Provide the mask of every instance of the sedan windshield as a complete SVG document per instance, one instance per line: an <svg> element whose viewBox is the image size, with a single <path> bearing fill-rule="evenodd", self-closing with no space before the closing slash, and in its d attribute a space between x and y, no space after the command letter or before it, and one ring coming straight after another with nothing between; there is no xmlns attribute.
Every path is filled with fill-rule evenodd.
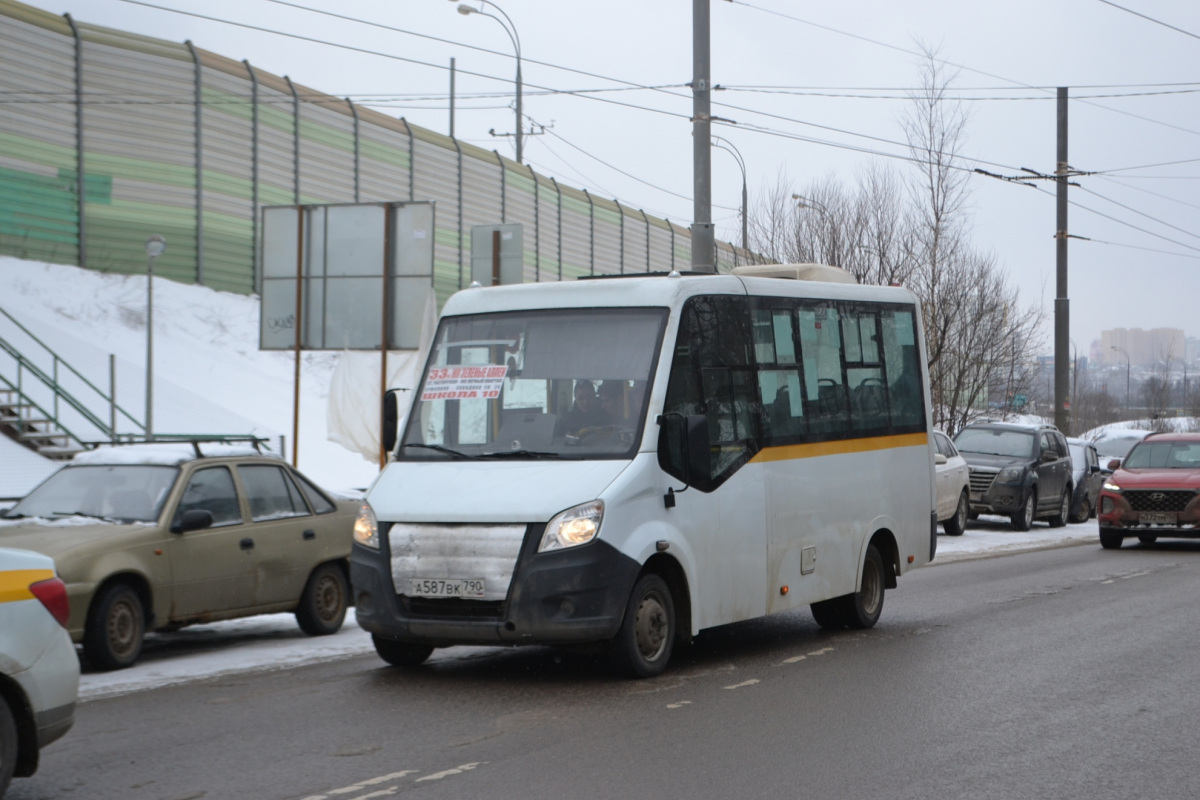
<svg viewBox="0 0 1200 800"><path fill-rule="evenodd" d="M1200 469L1200 442L1140 442L1129 454L1122 466L1126 469L1184 469L1195 470Z"/></svg>
<svg viewBox="0 0 1200 800"><path fill-rule="evenodd" d="M5 514L7 518L36 517L52 519L77 516L124 522L153 522L157 520L178 472L177 467L150 465L90 465L64 468L51 476Z"/></svg>
<svg viewBox="0 0 1200 800"><path fill-rule="evenodd" d="M1022 458L1030 458L1033 451L1034 434L1029 432L984 428L965 428L955 437L955 443L959 451Z"/></svg>
<svg viewBox="0 0 1200 800"><path fill-rule="evenodd" d="M404 459L585 459L630 457L640 441L651 379L656 365L666 314L664 309L622 308L540 310L446 318L442 321L396 457Z"/></svg>

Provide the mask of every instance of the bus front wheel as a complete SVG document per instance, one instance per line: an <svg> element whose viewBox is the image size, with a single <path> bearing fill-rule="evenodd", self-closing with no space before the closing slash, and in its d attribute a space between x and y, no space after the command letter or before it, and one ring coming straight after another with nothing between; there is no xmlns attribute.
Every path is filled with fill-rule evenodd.
<svg viewBox="0 0 1200 800"><path fill-rule="evenodd" d="M875 626L881 614L884 600L885 584L884 561L875 545L868 545L863 566L862 580L858 591L829 600L815 603L810 606L814 618L822 629L833 630L844 628L865 629Z"/></svg>
<svg viewBox="0 0 1200 800"><path fill-rule="evenodd" d="M627 606L622 624L611 646L610 658L617 671L629 677L644 678L656 676L665 669L670 658L676 633L676 618L673 600L669 587L660 576L650 573L640 577L636 583Z"/></svg>

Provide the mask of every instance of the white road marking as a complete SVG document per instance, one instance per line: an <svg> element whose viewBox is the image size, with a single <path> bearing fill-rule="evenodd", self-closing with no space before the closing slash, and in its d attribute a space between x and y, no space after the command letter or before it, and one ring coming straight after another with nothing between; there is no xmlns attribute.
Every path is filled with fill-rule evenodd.
<svg viewBox="0 0 1200 800"><path fill-rule="evenodd" d="M667 705L667 708L672 709L676 709L680 708L685 705L689 704L693 701L685 701L687 700Z"/></svg>
<svg viewBox="0 0 1200 800"><path fill-rule="evenodd" d="M473 770L486 762L477 762L461 765L458 767L429 775L417 779L416 782L420 782L438 780L454 775Z"/></svg>
<svg viewBox="0 0 1200 800"><path fill-rule="evenodd" d="M724 687L726 689L735 689L753 685L759 683L759 679L750 679L741 683Z"/></svg>
<svg viewBox="0 0 1200 800"><path fill-rule="evenodd" d="M814 651L808 653L807 656L819 656L834 651L835 647L824 647L824 648Z"/></svg>
<svg viewBox="0 0 1200 800"><path fill-rule="evenodd" d="M800 655L784 659L782 663L787 664L796 663L800 661L804 660L808 657L805 655Z"/></svg>

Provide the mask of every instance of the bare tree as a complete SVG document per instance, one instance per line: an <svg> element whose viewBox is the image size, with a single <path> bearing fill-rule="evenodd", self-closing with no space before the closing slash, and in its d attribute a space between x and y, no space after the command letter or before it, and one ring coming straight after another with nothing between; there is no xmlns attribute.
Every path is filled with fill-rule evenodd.
<svg viewBox="0 0 1200 800"><path fill-rule="evenodd" d="M952 432L987 410L990 398L998 394L1005 409L1007 398L1027 392L1031 378L1029 366L1038 345L1042 316L1039 308L1021 309L1018 290L1009 286L994 258L973 252L968 241L969 172L957 154L965 140L968 116L961 104L946 97L953 75L948 73L932 51L925 50L919 90L912 93L909 109L902 122L917 176L907 184L913 212L917 267L912 274L913 289L922 299L934 423Z"/></svg>

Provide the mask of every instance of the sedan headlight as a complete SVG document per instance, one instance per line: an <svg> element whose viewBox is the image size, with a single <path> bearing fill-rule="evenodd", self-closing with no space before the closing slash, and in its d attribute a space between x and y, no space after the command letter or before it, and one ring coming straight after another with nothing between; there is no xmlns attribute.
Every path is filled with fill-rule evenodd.
<svg viewBox="0 0 1200 800"><path fill-rule="evenodd" d="M354 541L366 547L378 550L380 546L377 520L370 505L364 501L354 523L353 532Z"/></svg>
<svg viewBox="0 0 1200 800"><path fill-rule="evenodd" d="M1110 492L1119 493L1122 491L1119 485L1115 483L1110 481L1103 482L1103 489Z"/></svg>
<svg viewBox="0 0 1200 800"><path fill-rule="evenodd" d="M1021 466L1014 466L1002 469L998 474L996 479L998 482L1009 483L1021 482L1024 479L1025 467Z"/></svg>
<svg viewBox="0 0 1200 800"><path fill-rule="evenodd" d="M538 552L562 549L581 545L593 540L598 534L603 515L604 505L602 501L596 500L563 511L550 520L539 545Z"/></svg>

